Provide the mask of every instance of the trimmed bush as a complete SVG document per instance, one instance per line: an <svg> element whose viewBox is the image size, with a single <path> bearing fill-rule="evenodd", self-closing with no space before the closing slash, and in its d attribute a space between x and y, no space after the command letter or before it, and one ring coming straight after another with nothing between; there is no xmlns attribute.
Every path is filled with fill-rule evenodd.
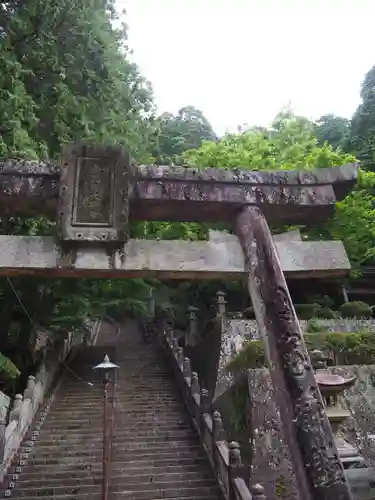
<svg viewBox="0 0 375 500"><path fill-rule="evenodd" d="M317 318L328 319L333 319L337 317L338 315L336 312L331 309L327 307L322 307L316 311L316 314Z"/></svg>
<svg viewBox="0 0 375 500"><path fill-rule="evenodd" d="M349 332L323 332L305 333L304 337L307 347L310 352L316 349L321 350L331 361L335 365L370 365L375 364L375 331ZM262 341L258 340L247 341L243 349L228 365L226 369L230 372L236 372L247 369L262 367L266 365L264 349Z"/></svg>
<svg viewBox="0 0 375 500"><path fill-rule="evenodd" d="M317 316L317 312L320 308L320 305L316 303L311 303L313 304L295 304L295 308L298 318L303 320L307 320Z"/></svg>
<svg viewBox="0 0 375 500"><path fill-rule="evenodd" d="M372 316L372 309L370 305L364 302L358 301L354 301L352 302L348 302L341 305L339 309L342 317L347 318L366 318Z"/></svg>

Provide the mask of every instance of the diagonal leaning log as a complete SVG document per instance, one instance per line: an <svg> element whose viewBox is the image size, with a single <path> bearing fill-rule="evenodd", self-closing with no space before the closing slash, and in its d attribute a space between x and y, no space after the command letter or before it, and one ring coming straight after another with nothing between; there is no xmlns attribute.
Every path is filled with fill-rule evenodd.
<svg viewBox="0 0 375 500"><path fill-rule="evenodd" d="M264 342L270 373L275 389L285 437L290 451L295 470L301 500L353 500L338 453L319 389L304 341L303 336L285 280L275 246L265 218L257 207L247 207L239 215L236 222L236 231L243 249L248 275L248 287L260 332Z"/></svg>

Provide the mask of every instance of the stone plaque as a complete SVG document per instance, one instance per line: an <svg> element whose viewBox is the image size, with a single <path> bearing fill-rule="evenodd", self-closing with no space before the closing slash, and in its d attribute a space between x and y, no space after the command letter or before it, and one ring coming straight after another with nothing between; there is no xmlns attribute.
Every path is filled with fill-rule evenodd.
<svg viewBox="0 0 375 500"><path fill-rule="evenodd" d="M113 202L113 165L106 159L79 158L77 166L74 206L74 214L73 224L78 225L96 224L106 226L110 226L112 222Z"/></svg>
<svg viewBox="0 0 375 500"><path fill-rule="evenodd" d="M129 197L131 193L133 184L133 174L129 154L119 147L100 147L88 145L71 145L65 147L63 152L61 170L59 209L60 233L62 241L103 242L125 242L127 238L127 232L129 208Z"/></svg>

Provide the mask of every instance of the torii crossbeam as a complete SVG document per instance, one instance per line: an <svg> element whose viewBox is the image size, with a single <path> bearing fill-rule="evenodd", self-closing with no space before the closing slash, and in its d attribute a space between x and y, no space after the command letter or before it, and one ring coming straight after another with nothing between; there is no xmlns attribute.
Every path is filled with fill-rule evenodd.
<svg viewBox="0 0 375 500"><path fill-rule="evenodd" d="M357 178L357 165L352 164L334 168L306 171L255 172L232 169L189 169L178 167L136 166L120 148L73 145L65 148L60 165L16 160L0 161L0 211L12 215L44 215L58 221L60 232L60 240L1 236L0 241L4 257L0 264L0 272L21 274L42 271L65 275L100 275L101 271L112 276L146 275L150 272L197 278L211 271L216 278L215 271L245 273L256 317L265 346L271 377L276 390L285 439L289 447L296 474L301 500L352 500L351 492L346 480L300 328L285 280L283 271L309 270L312 266L311 253L302 241L296 242L303 260L296 259L296 244L292 253L282 249L282 242L273 240L267 222L282 224L315 224L332 215L336 201L343 199L353 187ZM189 252L186 241L178 248L175 242L146 242L129 240L128 223L133 220L205 221L226 221L232 223L240 243L227 240L220 247L220 242L192 243L190 248L197 258L187 263L181 262L181 247ZM314 255L323 271L327 259L332 272L344 273L349 267L345 251L339 242L333 256L331 247L322 247ZM242 261L238 254L239 244L243 252ZM158 246L160 259L153 258ZM233 252L222 256L231 247Z"/></svg>

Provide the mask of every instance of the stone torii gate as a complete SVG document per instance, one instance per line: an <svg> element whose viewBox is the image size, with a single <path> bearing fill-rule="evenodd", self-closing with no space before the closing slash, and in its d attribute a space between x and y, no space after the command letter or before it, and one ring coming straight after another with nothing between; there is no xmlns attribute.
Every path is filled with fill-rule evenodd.
<svg viewBox="0 0 375 500"><path fill-rule="evenodd" d="M201 170L179 167L135 166L121 148L74 145L65 147L60 165L18 160L0 161L0 211L10 215L44 215L58 222L60 238L0 236L0 274L39 274L57 276L109 276L118 277L151 276L182 278L216 278L225 274L236 276L247 274L249 290L260 331L265 345L270 372L276 391L285 438L289 447L296 474L300 496L304 500L348 500L352 498L313 371L283 272L299 275L316 268L322 272L328 267L336 274L346 272L350 266L341 242L290 242L274 241L267 222L282 224L305 224L322 222L333 213L335 203L349 193L357 180L357 165L351 165L314 171L286 171L260 172L210 168ZM160 242L128 239L129 220L209 221L225 221L233 224L239 241L230 236L222 241L194 242Z"/></svg>

